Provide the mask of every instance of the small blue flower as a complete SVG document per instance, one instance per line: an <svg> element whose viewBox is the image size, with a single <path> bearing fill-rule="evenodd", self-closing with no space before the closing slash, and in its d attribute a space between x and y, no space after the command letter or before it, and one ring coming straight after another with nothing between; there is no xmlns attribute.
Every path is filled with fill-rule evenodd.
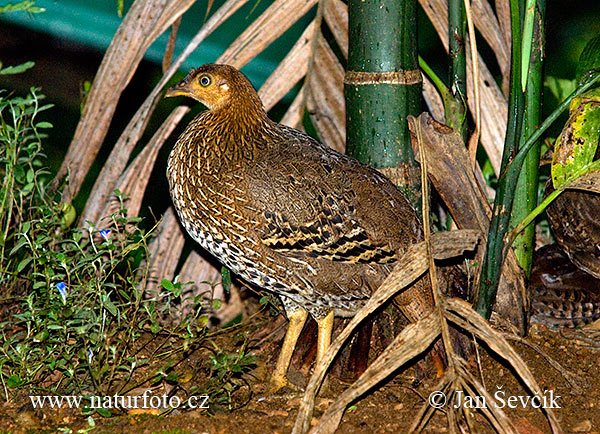
<svg viewBox="0 0 600 434"><path fill-rule="evenodd" d="M107 241L111 232L110 230L104 229L100 231L100 235L103 239Z"/></svg>
<svg viewBox="0 0 600 434"><path fill-rule="evenodd" d="M64 304L66 304L67 286L64 282L60 282L55 285L61 296Z"/></svg>
<svg viewBox="0 0 600 434"><path fill-rule="evenodd" d="M93 352L90 350L88 350L88 363L91 363L93 359Z"/></svg>

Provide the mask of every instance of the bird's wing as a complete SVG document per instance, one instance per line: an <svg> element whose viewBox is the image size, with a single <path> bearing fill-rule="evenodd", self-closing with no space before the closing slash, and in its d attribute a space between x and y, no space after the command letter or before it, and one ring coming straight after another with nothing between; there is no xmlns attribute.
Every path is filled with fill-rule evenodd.
<svg viewBox="0 0 600 434"><path fill-rule="evenodd" d="M310 256L345 262L380 263L394 262L396 255L391 246L374 244L367 231L355 218L352 209L333 209L324 206L312 220L294 221L286 210L272 209L266 210L263 214L265 223L262 229L262 242L270 248L283 252L287 252L291 255L306 254Z"/></svg>
<svg viewBox="0 0 600 434"><path fill-rule="evenodd" d="M381 177L371 171L364 173L364 166L355 164L347 157L328 150L311 140L310 146L294 144L287 146L285 152L276 152L277 158L266 158L260 161L251 173L246 173L254 213L259 215L261 223L257 229L265 245L285 255L294 256L306 255L344 262L382 263L395 262L397 253L389 242L384 242L374 228L361 215L355 207L363 205L353 189L352 183L346 181L344 171L349 169L348 176ZM377 186L373 186L373 190L377 195ZM289 158L281 158L282 153Z"/></svg>

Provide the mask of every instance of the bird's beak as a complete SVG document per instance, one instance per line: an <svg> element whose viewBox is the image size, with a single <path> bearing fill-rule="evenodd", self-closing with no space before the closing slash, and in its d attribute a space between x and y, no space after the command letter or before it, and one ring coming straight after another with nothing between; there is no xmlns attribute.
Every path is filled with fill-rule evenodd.
<svg viewBox="0 0 600 434"><path fill-rule="evenodd" d="M190 96L191 90L189 86L189 82L186 78L177 84L168 89L165 94L165 97L186 96Z"/></svg>

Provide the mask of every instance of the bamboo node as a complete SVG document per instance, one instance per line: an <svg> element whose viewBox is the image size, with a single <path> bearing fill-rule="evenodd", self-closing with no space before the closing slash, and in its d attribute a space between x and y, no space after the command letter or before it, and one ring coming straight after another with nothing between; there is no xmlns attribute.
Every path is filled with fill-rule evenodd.
<svg viewBox="0 0 600 434"><path fill-rule="evenodd" d="M377 72L351 71L346 72L343 84L354 85L373 85L382 84L405 85L412 85L422 83L422 75L419 69L403 71Z"/></svg>

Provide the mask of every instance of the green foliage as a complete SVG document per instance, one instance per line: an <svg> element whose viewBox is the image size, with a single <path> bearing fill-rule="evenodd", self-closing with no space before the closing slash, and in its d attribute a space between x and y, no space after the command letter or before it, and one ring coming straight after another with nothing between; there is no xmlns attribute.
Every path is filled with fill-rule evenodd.
<svg viewBox="0 0 600 434"><path fill-rule="evenodd" d="M9 12L24 11L30 13L38 13L45 12L45 8L36 7L34 1L29 0L25 0L18 3L14 4L9 3L3 6L0 6L0 14Z"/></svg>
<svg viewBox="0 0 600 434"><path fill-rule="evenodd" d="M575 80L564 79L551 76L546 76L545 78L544 85L552 94L556 99L556 100L560 102L564 101L567 97L575 91L577 87L577 81Z"/></svg>
<svg viewBox="0 0 600 434"><path fill-rule="evenodd" d="M600 34L590 40L586 45L581 53L577 67L576 78L579 83L586 78L587 73L600 70Z"/></svg>
<svg viewBox="0 0 600 434"><path fill-rule="evenodd" d="M256 358L246 353L244 344L238 354L227 354L220 350L213 355L209 356L211 361L210 369L212 374L209 382L207 382L203 388L203 394L210 395L212 406L223 407L230 410L234 409L233 402L233 394L245 385L243 374L252 369L255 365ZM197 394L200 394L198 390Z"/></svg>
<svg viewBox="0 0 600 434"><path fill-rule="evenodd" d="M589 172L600 168L600 161L594 161L594 159L600 138L600 89L594 89L572 100L569 120L560 137L556 140L551 171L554 188L558 189L577 178Z"/></svg>
<svg viewBox="0 0 600 434"><path fill-rule="evenodd" d="M14 66L10 66L5 68L1 67L3 66L2 62L0 62L0 75L4 75L17 74L21 73L33 67L35 63L31 61L23 64Z"/></svg>
<svg viewBox="0 0 600 434"><path fill-rule="evenodd" d="M164 367L152 374L154 380L177 383L180 379L173 367L182 354L202 346L208 336L206 310L220 308L220 300L208 301L197 295L183 301L184 288L189 284L164 279L160 283L164 290L153 294L147 289L149 281L148 242L152 232L144 229L141 219L127 217L126 200L119 191L114 192L119 207L97 226L89 222L85 228L75 227L76 213L72 205L60 202L60 191L49 193L46 184L49 174L43 167L42 138L41 130L52 127L49 123L38 121L38 114L51 106L41 104L43 97L33 87L26 97L10 96L0 91L0 229L0 375L6 397L21 390L50 392L58 395L81 394L114 394L127 384L139 368L159 361ZM202 386L227 402L239 385L234 384L254 359L248 355L227 355L220 350L211 362L209 382ZM184 303L191 309L178 325L169 327L165 324ZM155 339L162 350L161 355L149 356L140 350ZM111 412L100 409L98 414L109 416Z"/></svg>

